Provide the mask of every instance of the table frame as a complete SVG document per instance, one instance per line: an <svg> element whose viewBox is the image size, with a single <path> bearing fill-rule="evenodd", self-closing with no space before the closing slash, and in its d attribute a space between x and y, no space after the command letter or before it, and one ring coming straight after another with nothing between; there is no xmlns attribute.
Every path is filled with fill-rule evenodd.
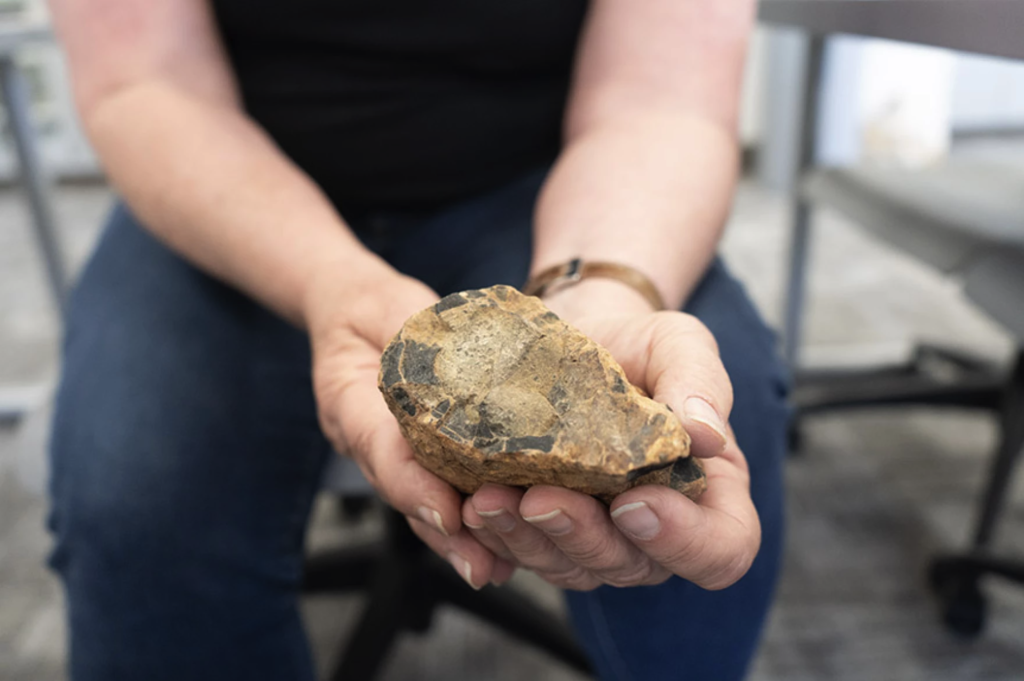
<svg viewBox="0 0 1024 681"><path fill-rule="evenodd" d="M53 213L49 179L44 170L40 150L31 119L31 102L28 84L16 60L16 52L25 44L49 41L52 36L50 29L42 25L16 25L0 27L0 90L12 131L20 178L32 219L33 234L44 263L48 282L58 310L63 314L66 306L70 280ZM34 391L0 388L0 423L19 420L33 405L27 395Z"/></svg>
<svg viewBox="0 0 1024 681"><path fill-rule="evenodd" d="M952 49L986 55L1024 60L1024 3L1019 0L764 0L759 7L759 20L767 25L800 30L809 37L801 95L802 101L798 124L802 130L797 142L795 179L796 183L816 164L819 105L825 46L830 34L849 34ZM790 239L783 316L784 357L793 371L799 368L806 290L806 276L812 235L809 205L796 189L793 198L793 228Z"/></svg>

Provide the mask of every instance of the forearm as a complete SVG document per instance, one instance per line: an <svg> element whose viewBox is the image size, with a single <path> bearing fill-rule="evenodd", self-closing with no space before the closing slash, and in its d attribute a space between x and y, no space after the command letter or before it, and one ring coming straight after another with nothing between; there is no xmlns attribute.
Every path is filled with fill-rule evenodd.
<svg viewBox="0 0 1024 681"><path fill-rule="evenodd" d="M339 293L338 303L372 291L379 295L400 280L396 273L359 243L315 184L279 151L261 129L236 108L194 97L170 84L155 80L136 84L113 93L91 107L84 118L89 135L113 183L140 219L157 237L205 271L233 285L299 326L308 325L309 289L318 280L328 276Z"/></svg>
<svg viewBox="0 0 1024 681"><path fill-rule="evenodd" d="M575 257L616 262L632 266L651 279L670 307L678 308L694 288L712 258L726 218L738 169L738 154L735 139L725 127L700 116L684 113L634 110L622 116L608 118L580 132L569 141L546 184L538 204L532 273ZM593 280L587 287L602 287L608 295L616 294L613 286Z"/></svg>

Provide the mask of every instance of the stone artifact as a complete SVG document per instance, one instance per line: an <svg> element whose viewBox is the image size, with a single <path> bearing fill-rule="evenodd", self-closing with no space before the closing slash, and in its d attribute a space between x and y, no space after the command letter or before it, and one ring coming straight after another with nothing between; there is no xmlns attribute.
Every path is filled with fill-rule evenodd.
<svg viewBox="0 0 1024 681"><path fill-rule="evenodd" d="M690 438L669 407L652 401L630 383L610 353L547 309L538 298L525 296L507 285L452 294L410 318L382 354L379 386L420 464L463 492L472 493L486 482L526 487L541 484L562 486L609 501L632 486L663 483L695 500L707 486L702 466L689 454Z"/></svg>

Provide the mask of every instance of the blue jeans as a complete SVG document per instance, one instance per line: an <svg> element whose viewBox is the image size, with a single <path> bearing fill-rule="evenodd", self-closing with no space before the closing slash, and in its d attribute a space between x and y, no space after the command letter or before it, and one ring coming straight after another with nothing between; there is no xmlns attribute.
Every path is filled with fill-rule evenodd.
<svg viewBox="0 0 1024 681"><path fill-rule="evenodd" d="M303 559L303 534L324 464L333 453L318 426L311 383L308 338L238 292L206 276L153 239L122 206L117 208L72 298L52 441L52 528L57 542L50 562L65 582L70 624L70 670L73 681L163 680L312 680L315 672L297 606ZM769 333L738 283L716 261L686 306L714 332L736 391L732 424L752 466L752 490L764 527L762 549L750 572L734 587L710 593L677 578L658 586L566 594L573 622L602 679L632 680L741 679L755 650L777 576L783 519L781 471L785 424L785 379ZM421 279L442 293L500 283L522 284L529 263L531 212L543 174L537 173L487 195L429 216L378 214L351 218L365 242L401 270Z"/></svg>

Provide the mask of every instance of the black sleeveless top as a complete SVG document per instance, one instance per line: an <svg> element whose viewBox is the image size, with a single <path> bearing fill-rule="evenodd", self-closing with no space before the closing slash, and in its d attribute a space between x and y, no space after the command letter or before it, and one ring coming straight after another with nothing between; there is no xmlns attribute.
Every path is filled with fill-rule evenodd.
<svg viewBox="0 0 1024 681"><path fill-rule="evenodd" d="M553 160L559 150L562 118L578 33L586 8L586 0L290 0L211 0L225 45L239 82L247 109L286 153L316 180L342 212L376 209L421 210L483 191Z"/></svg>

